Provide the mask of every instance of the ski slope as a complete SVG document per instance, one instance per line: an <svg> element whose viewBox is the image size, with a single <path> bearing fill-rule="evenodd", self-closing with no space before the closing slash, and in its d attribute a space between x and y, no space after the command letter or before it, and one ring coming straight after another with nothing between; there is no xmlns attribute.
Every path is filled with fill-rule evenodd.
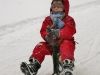
<svg viewBox="0 0 100 75"><path fill-rule="evenodd" d="M38 42L43 41L43 39L41 38L39 30L40 30L43 19L44 21L45 16L49 15L49 11L51 0L44 0L44 2L40 2L40 0L35 1L33 0L16 0L18 1L10 0L1 0L0 3L0 75L23 75L20 70L20 63L23 61L28 62L29 57L31 54L33 49ZM100 75L100 70L99 72L100 66L100 23L100 0L86 0L82 1L78 0L70 0L70 10L69 15L71 15L75 20L76 24L77 32L75 35L75 40L80 44L76 44L75 57L75 64L74 75ZM51 75L53 71L52 57L50 56L46 56L44 62L43 62L41 67L39 70L37 75Z"/></svg>

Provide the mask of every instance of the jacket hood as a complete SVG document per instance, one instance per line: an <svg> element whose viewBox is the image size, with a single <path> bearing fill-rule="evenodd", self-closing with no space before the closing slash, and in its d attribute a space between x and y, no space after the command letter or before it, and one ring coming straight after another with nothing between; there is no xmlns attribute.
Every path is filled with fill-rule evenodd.
<svg viewBox="0 0 100 75"><path fill-rule="evenodd" d="M67 0L61 0L63 4L65 13L65 16L68 16L69 10L69 1ZM60 1L58 0L52 0L51 5L52 5L54 1ZM50 13L51 11L51 6L50 8Z"/></svg>

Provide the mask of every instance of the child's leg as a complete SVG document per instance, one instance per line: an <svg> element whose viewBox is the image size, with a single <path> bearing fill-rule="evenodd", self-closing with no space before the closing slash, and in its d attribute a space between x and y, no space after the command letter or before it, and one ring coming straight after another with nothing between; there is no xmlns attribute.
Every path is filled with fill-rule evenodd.
<svg viewBox="0 0 100 75"><path fill-rule="evenodd" d="M27 62L22 62L20 68L22 72L26 75L36 75L38 71L41 66L41 64L44 59L45 55L51 55L51 53L50 46L45 42L41 42L37 45L36 46L33 51L32 55L31 55L29 60L30 62L30 64L25 63Z"/></svg>
<svg viewBox="0 0 100 75"><path fill-rule="evenodd" d="M44 42L40 42L40 44L39 42L33 50L33 52L31 56L30 57L30 58L34 58L37 59L41 64L43 62L45 55L51 55L52 53L51 47L47 44L49 43Z"/></svg>
<svg viewBox="0 0 100 75"><path fill-rule="evenodd" d="M67 74L65 75L69 74L67 75L73 75L72 70L73 72L74 62L74 56L75 44L73 42L66 40L64 40L61 45L60 48L61 60L62 70L60 74L62 75L63 74Z"/></svg>
<svg viewBox="0 0 100 75"><path fill-rule="evenodd" d="M61 61L64 61L66 59L74 60L74 56L75 44L72 42L68 40L64 40L60 46L60 51L61 57Z"/></svg>

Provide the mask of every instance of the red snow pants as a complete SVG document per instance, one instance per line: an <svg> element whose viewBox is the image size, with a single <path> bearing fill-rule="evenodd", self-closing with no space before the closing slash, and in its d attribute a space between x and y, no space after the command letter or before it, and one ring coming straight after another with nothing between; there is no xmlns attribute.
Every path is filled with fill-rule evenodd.
<svg viewBox="0 0 100 75"><path fill-rule="evenodd" d="M45 57L45 55L52 55L52 51L51 46L49 46L47 42L40 42L40 44L39 42L33 50L33 52L31 56L29 57L31 58L35 58L36 59L41 63L42 63ZM74 60L74 53L75 47L75 43L73 43L73 42L68 40L64 40L61 44L60 47L61 61L61 62L65 60L66 59Z"/></svg>

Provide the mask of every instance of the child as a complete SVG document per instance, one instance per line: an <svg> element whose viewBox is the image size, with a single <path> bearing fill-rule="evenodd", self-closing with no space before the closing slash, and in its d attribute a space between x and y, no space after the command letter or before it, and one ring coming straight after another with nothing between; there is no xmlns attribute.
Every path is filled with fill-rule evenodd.
<svg viewBox="0 0 100 75"><path fill-rule="evenodd" d="M69 7L69 5L67 0L53 0L51 4L50 12L50 16L47 16L43 22L42 24L41 31L40 29L41 37L46 41L44 42L39 42L33 50L33 52L29 59L30 63L30 64L25 63L27 62L22 62L21 65L21 69L23 73L26 73L26 75L36 75L38 71L41 66L41 64L44 60L45 55L52 55L52 49L50 45L51 42L55 40L59 45L60 47L59 46L60 54L60 60L62 67L63 70L61 71L61 75L67 73L69 74L67 75L71 75L73 74L69 71L72 71L74 66L74 59L75 61L74 57L75 43L73 35L76 33L76 29L74 19L68 15ZM52 28L54 23L55 25L56 23L56 29L51 29L50 33L49 31L48 33L47 28L48 26ZM65 2L67 1L67 3ZM68 7L66 7L67 5Z"/></svg>

